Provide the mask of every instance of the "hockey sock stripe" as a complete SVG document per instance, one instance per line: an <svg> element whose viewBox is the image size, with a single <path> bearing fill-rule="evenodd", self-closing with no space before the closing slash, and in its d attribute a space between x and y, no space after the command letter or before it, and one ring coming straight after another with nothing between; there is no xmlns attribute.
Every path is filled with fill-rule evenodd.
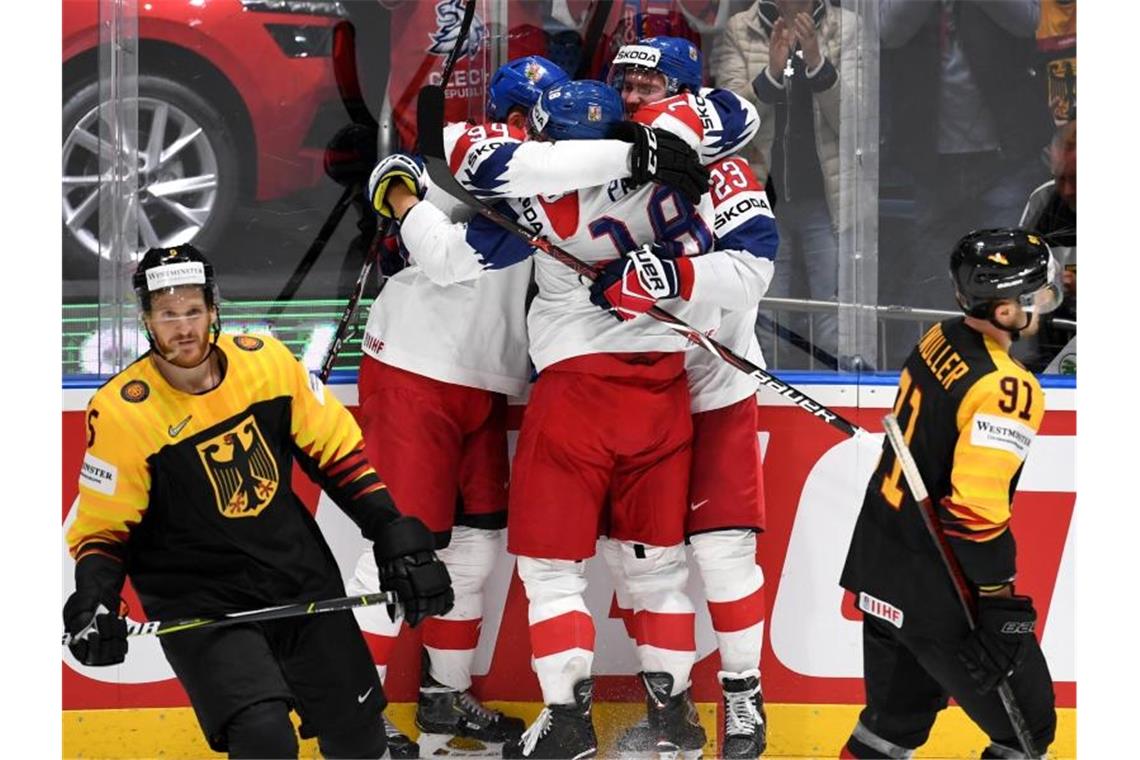
<svg viewBox="0 0 1140 760"><path fill-rule="evenodd" d="M740 599L724 602L718 602L708 601L708 606L714 632L725 633L743 630L756 625L765 620L765 599L763 585L750 594Z"/></svg>
<svg viewBox="0 0 1140 760"><path fill-rule="evenodd" d="M385 636L379 635L365 631L362 631L366 643L372 656L373 662L380 666L387 666L389 663L397 642L397 636Z"/></svg>
<svg viewBox="0 0 1140 760"><path fill-rule="evenodd" d="M478 618L467 620L449 620L437 618L427 618L423 624L423 644L434 649L447 650L473 650L477 646L481 628L482 618Z"/></svg>
<svg viewBox="0 0 1140 760"><path fill-rule="evenodd" d="M695 614L690 612L678 613L663 613L641 610L634 613L634 639L637 645L646 645L669 650L685 652L695 651Z"/></svg>
<svg viewBox="0 0 1140 760"><path fill-rule="evenodd" d="M537 659L573 649L594 650L595 630L592 618L587 612L571 611L530 625L530 636L533 656Z"/></svg>

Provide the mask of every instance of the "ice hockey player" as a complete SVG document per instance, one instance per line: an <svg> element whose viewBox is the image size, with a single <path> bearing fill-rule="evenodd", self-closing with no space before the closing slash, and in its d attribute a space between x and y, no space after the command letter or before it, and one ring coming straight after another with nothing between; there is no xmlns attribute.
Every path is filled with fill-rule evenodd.
<svg viewBox="0 0 1140 760"><path fill-rule="evenodd" d="M397 591L411 623L448 611L453 601L446 567L434 556L432 534L417 518L402 516L364 455L360 431L347 409L276 340L267 336L221 335L217 290L211 265L194 247L147 250L132 279L151 349L97 390L87 408L87 450L80 475L78 514L66 537L75 565L75 589L62 610L72 655L85 666L122 663L127 651L126 626L120 614L120 591L129 576L150 619L212 616L254 608L344 596L340 572L315 522L289 485L294 458L373 543L381 588ZM316 736L323 755L334 757L379 757L387 750L381 716L386 700L356 620L347 611L178 633L160 639L165 656L184 687L211 749L238 757L297 757L298 743L288 712L300 713L302 737Z"/></svg>
<svg viewBox="0 0 1140 760"><path fill-rule="evenodd" d="M574 236L579 228L601 237L602 243L578 242L589 253L575 252L589 259L613 259L619 252L617 245L632 245L633 234L621 219L628 213L636 234L644 239L654 239L656 230L666 218L671 220L667 229L662 227L663 239L670 240L675 246L699 252L711 239L707 224L692 206L667 188L652 188L638 192L629 183L616 181L605 187L555 197L525 198L515 204L515 215L529 221L537 230L572 247L575 243L565 243L561 236ZM580 573L577 578L569 578L569 589L538 589L535 593L542 595L569 593L579 597L569 603L576 606L570 616L554 615L554 619L547 621L552 612L562 612L565 605L555 598L555 604L531 605L532 640L536 653L545 651L536 664L546 700L552 707L532 729L522 747L507 744L505 753L528 757L570 757L578 752L592 752L596 749L591 725L584 713L583 704L587 703L588 679L581 678L577 695L572 691L575 681L563 677L588 675L588 657L592 655L578 644L585 643L592 647L593 637L575 627L585 617L585 606L580 602ZM535 335L548 343L544 351L561 351L560 335L570 336L570 350L575 351L581 335L609 333L612 338L615 329L621 338L639 332L645 327L618 326L588 303L588 293L578 285L576 278L560 265L540 258L538 265L539 295L531 312L531 351L539 368L546 367L534 344ZM687 674L695 655L694 648L677 653L662 652L663 647L654 647L653 642L661 644L674 637L675 631L670 625L670 615L656 614L648 626L651 644L639 650L649 664L645 670L662 676L653 683L663 683L663 679L672 679L665 685L669 716L679 720L669 720L670 735L661 737L663 741L685 746L686 750L699 749L705 742L705 734L695 720L691 701L686 692ZM548 91L549 100L558 110L551 118L549 108L535 107L531 112L541 123L552 122L547 135L559 138L596 137L612 133L614 128L591 121L591 116L601 116L600 122L616 119L622 108L611 92L598 92L593 83L578 82ZM669 587L682 597L674 606L690 605L679 590L684 584L686 570L678 532L676 552L653 546L654 562L641 563L635 555L642 549L630 548L628 561L642 577L635 580L636 601L644 614L653 615L654 600L645 601L653 582L651 575L654 563L660 564ZM728 265L727 270L706 270L713 279L704 279L708 293L724 296L733 305L757 302L760 290L717 279L722 277L741 278L740 272L731 271L738 266L760 282L771 276L771 261L759 261L754 255L746 254L749 261ZM415 259L423 259L432 246L445 248L449 254L464 246L462 235L455 239L455 227L439 222L433 227L425 227L425 216L409 213L400 232ZM555 295L546 295L550 310L572 310L576 319L597 322L587 329L577 325L562 330L536 329L535 310L544 308L543 282ZM520 573L525 582L541 583L544 579L535 574L555 575L564 572L563 565L573 567L574 563L546 563L524 557L520 561ZM498 259L512 259L505 253L513 246L522 248L518 255L527 255L530 247L507 236L502 244L488 247ZM694 131L687 122L675 121L669 125L684 133L694 146L700 143L700 124ZM684 342L676 342L672 333L666 336L661 328L650 328L654 340L660 340L672 350L684 349ZM592 554L596 533L588 537L577 537L575 550L582 558ZM577 486L578 508L600 510L595 498ZM479 273L487 262L474 264L470 255L455 264L456 271L465 267ZM682 637L692 638L692 614L682 626ZM550 373L558 378L571 378L577 374L557 367ZM519 480L512 482L512 510L519 507L515 500L519 490ZM560 647L576 629L584 640L572 639L570 648ZM609 359L609 357L580 357L569 359L580 363ZM676 516L678 531L683 519L684 492L677 501L683 508ZM584 91L596 96L595 100L575 101ZM606 478L605 464L595 464L597 474ZM711 215L711 201L701 207L706 219ZM563 497L562 493L554 497L553 491L544 504L550 504ZM614 206L613 199L630 196L630 201ZM582 375L604 386L604 378L592 378L590 372ZM560 676L559 669L571 662L571 671ZM469 232L483 221L477 217L467 228ZM644 340L634 337L631 346L645 346ZM544 264L556 267L543 278ZM515 537L514 516L507 519L512 526L509 533ZM552 410L551 418L565 414L565 410ZM595 223L580 222L594 215L599 216ZM563 318L557 314L547 314L546 321ZM711 257L699 263L703 266L715 263ZM520 459L515 458L516 474L521 470ZM528 435L524 431L520 444L520 452ZM532 126L532 131L544 132L537 123ZM636 441L626 441L623 446L632 447ZM538 387L544 384L544 374L540 375ZM720 306L710 310L718 315ZM653 500L646 495L645 506ZM671 596L666 602L672 603L676 600ZM575 108L582 112L575 117ZM625 359L620 353L615 359ZM658 554L666 558L662 563ZM450 244L441 243L450 238ZM662 210L668 204L669 211Z"/></svg>
<svg viewBox="0 0 1140 760"><path fill-rule="evenodd" d="M724 758L757 758L766 746L766 719L759 673L765 614L762 570L756 559L757 534L764 529L763 479L757 434L756 380L703 350L689 350L685 358L693 418L693 450L685 533L703 582L721 661L719 676L724 702ZM674 118L701 127L701 154L710 163L716 248L736 249L746 262L721 259L721 266L736 264L747 276L726 280L716 340L763 367L764 361L754 330L757 307L773 276L779 234L764 189L744 159L731 155L752 138L758 125L753 107L731 92L701 87L701 57L688 40L660 36L622 47L615 58L609 79L622 95L627 110L638 120L660 127ZM624 753L645 753L660 742L665 704L658 696L660 677L647 673L641 674L647 690L647 717L620 737L618 746ZM604 539L601 550L614 576L619 605L632 638L643 647L620 575L620 543ZM612 304L604 291L615 286L625 266L618 259L592 288L595 302L606 308Z"/></svg>
<svg viewBox="0 0 1140 760"><path fill-rule="evenodd" d="M507 396L523 394L530 374L526 343L525 300L531 277L530 246L499 242L499 227L455 225L460 243L465 263L481 276L474 283L444 287L468 279L468 266L449 266L444 255L432 258L425 253L420 231L448 227L458 215L454 201L433 190L425 203L417 203L427 184L417 160L399 153L380 161L372 175L368 193L378 213L397 217L413 265L390 278L369 314L360 379L360 395L366 450L405 512L420 517L436 535L440 559L448 566L456 592L456 607L445 616L424 622L425 655L415 724L424 733L456 735L496 743L519 737L524 723L483 707L470 691L472 666L482 620L483 587L500 553L506 518L508 468L506 426ZM610 140L575 144L523 144L525 114L545 88L568 79L553 63L536 55L507 63L490 80L487 124L449 124L443 137L451 167L479 195L545 193L599 184L637 174L679 182L698 198L708 178L692 153L679 139L667 134L635 144ZM368 637L382 674L400 628L380 610L357 609L357 617L365 628L383 635ZM374 558L365 551L348 586L355 593L376 589ZM389 743L397 757L417 756L419 748L389 723ZM687 164L677 165L680 149L688 153Z"/></svg>
<svg viewBox="0 0 1140 760"><path fill-rule="evenodd" d="M841 756L858 758L909 757L926 741L936 717L952 697L991 740L982 758L1025 758L995 686L1007 678L1031 734L1035 754L1044 757L1056 729L1053 683L1035 633L1036 614L1031 598L1015 593L1016 549L1010 526L1012 497L1024 462L1044 414L1044 396L1036 378L1008 355L1012 343L1035 332L1042 315L1054 310L1062 298L1058 267L1047 245L1036 235L1019 229L989 229L968 233L953 248L949 267L958 303L966 315L934 324L911 353L902 370L894 410L934 505L941 527L973 593L978 626L971 632L954 587L901 473L901 467L888 443L867 488L839 583L855 594L863 617L864 682L867 702Z"/></svg>

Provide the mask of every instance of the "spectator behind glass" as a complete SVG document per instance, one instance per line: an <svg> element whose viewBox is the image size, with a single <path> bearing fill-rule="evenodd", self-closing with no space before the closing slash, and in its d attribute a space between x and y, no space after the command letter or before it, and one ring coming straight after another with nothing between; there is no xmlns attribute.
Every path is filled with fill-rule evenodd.
<svg viewBox="0 0 1140 760"><path fill-rule="evenodd" d="M761 123L757 137L744 153L758 177L768 176L780 203L776 215L781 239L775 276L768 292L771 296L836 301L838 280L838 227L840 219L851 219L851 213L840 214L840 203L852 203L849 194L841 193L839 124L841 89L839 70L846 70L851 62L841 60L842 51L854 52L855 16L820 0L757 0L752 7L731 17L712 54L711 66L717 86L732 90L757 105ZM814 315L814 343L831 355L837 354L837 312ZM786 360L789 346L782 342L776 351L770 330L760 330L765 356L784 369L795 364ZM805 327L784 317L781 322L806 337Z"/></svg>
<svg viewBox="0 0 1140 760"><path fill-rule="evenodd" d="M1043 234L1062 268L1064 300L1058 309L1044 317L1038 335L1016 354L1030 370L1035 372L1058 371L1064 374L1075 374L1075 329L1055 324L1055 319L1076 320L1076 162L1076 120L1059 129L1049 150L1053 179L1037 188L1029 197L1018 226ZM1060 354L1065 354L1054 368L1050 366Z"/></svg>
<svg viewBox="0 0 1140 760"><path fill-rule="evenodd" d="M948 286L941 251L949 250L962 230L1003 226L1015 220L1028 193L1045 178L1041 152L1051 136L1052 124L1047 103L1046 78L1032 68L1037 57L1035 38L1040 13L1039 0L882 0L879 6L881 39L881 173L887 185L894 181L913 191L914 213L892 225L889 219L880 220L879 303L900 303L931 308L954 309L952 289Z"/></svg>

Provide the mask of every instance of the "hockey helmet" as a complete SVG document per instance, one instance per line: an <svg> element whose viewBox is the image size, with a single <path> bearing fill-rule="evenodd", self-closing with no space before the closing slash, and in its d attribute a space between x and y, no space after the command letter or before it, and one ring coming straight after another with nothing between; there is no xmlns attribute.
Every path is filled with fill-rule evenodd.
<svg viewBox="0 0 1140 760"><path fill-rule="evenodd" d="M677 37L660 36L642 39L634 44L621 46L614 58L609 69L608 81L618 92L622 91L626 73L631 70L653 71L662 74L665 79L666 94L671 97L684 89L698 93L702 83L702 57L699 49L689 40Z"/></svg>
<svg viewBox="0 0 1140 760"><path fill-rule="evenodd" d="M556 85L546 90L531 109L528 118L528 129L534 135L556 140L571 139L598 139L606 137L611 127L624 118L624 109L620 96L612 88L597 80L579 80Z"/></svg>
<svg viewBox="0 0 1140 760"><path fill-rule="evenodd" d="M1046 314L1056 309L1063 299L1059 266L1044 238L1035 233L1015 228L997 228L972 231L959 240L951 254L950 273L959 305L969 316L992 320L995 307L1001 302L1017 302L1026 313Z"/></svg>
<svg viewBox="0 0 1140 760"><path fill-rule="evenodd" d="M528 109L534 105L545 90L554 85L569 81L569 77L565 71L547 58L536 55L530 55L512 60L500 67L493 75L488 86L487 117L495 121L505 121L510 108L516 106Z"/></svg>

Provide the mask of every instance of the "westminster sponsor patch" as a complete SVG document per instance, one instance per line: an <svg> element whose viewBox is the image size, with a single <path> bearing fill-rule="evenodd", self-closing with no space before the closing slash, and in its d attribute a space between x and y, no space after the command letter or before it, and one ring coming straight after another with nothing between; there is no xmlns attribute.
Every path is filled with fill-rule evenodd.
<svg viewBox="0 0 1140 760"><path fill-rule="evenodd" d="M85 456L80 471L80 484L92 490L111 496L115 493L117 481L117 467L88 452Z"/></svg>
<svg viewBox="0 0 1140 760"><path fill-rule="evenodd" d="M1026 457L1030 446L1035 436L1034 429L1003 416L978 413L971 419L971 444L975 446L1002 450L1013 454L1023 461Z"/></svg>

